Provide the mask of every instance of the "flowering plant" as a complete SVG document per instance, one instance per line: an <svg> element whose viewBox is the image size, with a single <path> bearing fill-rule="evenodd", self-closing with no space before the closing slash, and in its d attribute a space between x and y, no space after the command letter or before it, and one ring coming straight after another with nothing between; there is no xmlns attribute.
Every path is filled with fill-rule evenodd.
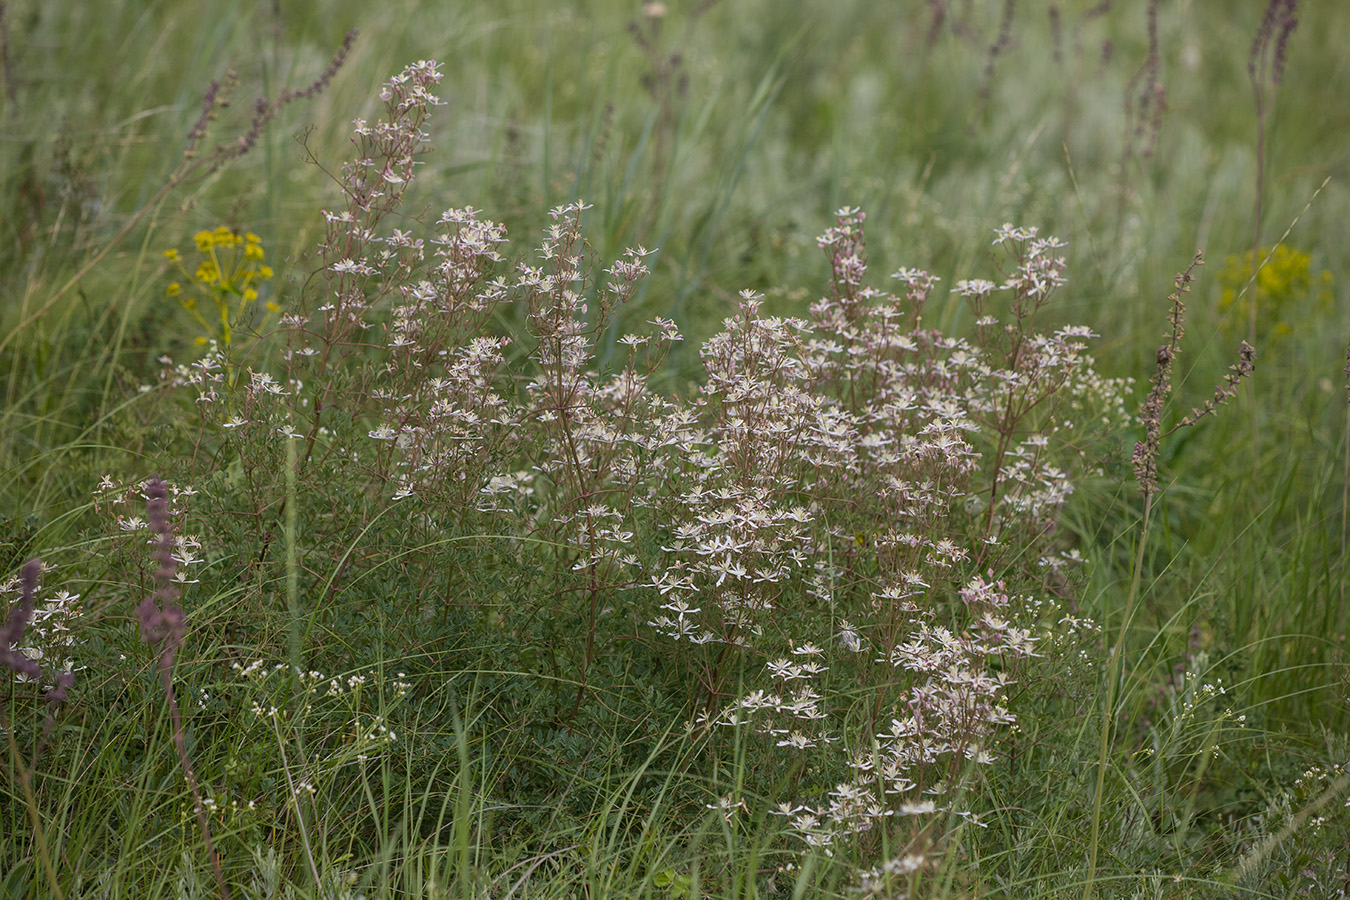
<svg viewBox="0 0 1350 900"><path fill-rule="evenodd" d="M1327 315L1333 306L1332 273L1326 269L1314 274L1309 253L1284 244L1262 248L1258 250L1258 265L1254 279L1252 254L1229 254L1217 277L1221 290L1219 308L1227 317L1225 321L1231 330L1245 330L1254 305L1258 335L1274 340L1289 335L1292 331L1290 320L1301 305L1314 298L1319 315Z"/></svg>
<svg viewBox="0 0 1350 900"><path fill-rule="evenodd" d="M307 542L373 532L377 518L407 530L387 538L406 565L433 570L440 564L401 549L411 540L432 548L499 538L538 578L498 620L533 653L547 645L551 666L572 684L551 698L551 716L572 724L585 715L614 651L637 640L681 677L661 690L715 755L725 732L763 758L794 761L783 835L832 855L889 821L919 841L940 841L952 816L976 819L968 793L1015 718L1007 692L1059 623L1058 605L1044 596L1071 560L1054 543L1055 522L1099 439L1127 423L1123 383L1098 374L1081 326L1039 332L1041 310L1064 281L1060 242L1031 228L1003 226L992 236L1004 270L1001 280L963 280L952 291L977 317L970 339L926 327L923 312L941 279L917 268L896 271L894 292L869 286L862 210L846 208L819 241L832 271L828 293L801 318L767 315L761 294L742 292L738 309L700 350L705 378L685 396L663 395L651 383L680 334L674 322L656 316L642 333L616 337L628 358L606 372L596 346L647 274L645 248L597 261L583 233L584 202L556 208L534 261L502 273L506 230L471 208L447 210L423 236L385 225L412 179L440 74L435 63L412 65L384 87L385 118L356 123L357 162L341 168L345 207L327 211L312 295L281 319L284 372L253 371L236 385L205 365L179 370L178 381L200 387L198 408L238 465L247 505L262 510L282 491L280 471L306 484L346 484L363 504L332 503L311 514ZM494 330L494 310L509 302L523 305L522 328ZM748 783L713 805L730 815L747 805ZM206 251L238 246L229 232L205 237Z"/></svg>
<svg viewBox="0 0 1350 900"><path fill-rule="evenodd" d="M272 279L274 272L265 262L265 252L259 236L251 232L242 234L223 225L212 231L203 229L194 236L195 249L201 258L191 275L178 248L166 249L164 256L178 271L182 280L174 280L165 288L165 295L178 300L207 331L197 339L198 346L215 337L227 350L232 345L234 325L239 322L251 304L259 299L262 283ZM207 319L198 307L198 297L193 294L201 294L214 306L218 323ZM265 305L270 314L279 312L280 306L270 299Z"/></svg>

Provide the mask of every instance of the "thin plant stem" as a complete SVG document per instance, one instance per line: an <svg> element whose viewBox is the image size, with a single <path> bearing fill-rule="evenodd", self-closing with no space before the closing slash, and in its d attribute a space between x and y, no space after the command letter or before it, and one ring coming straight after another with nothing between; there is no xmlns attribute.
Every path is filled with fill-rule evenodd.
<svg viewBox="0 0 1350 900"><path fill-rule="evenodd" d="M299 573L297 540L298 532L298 519L297 474L298 456L293 439L286 439L285 500L286 586L289 617L289 658L294 692L298 695L301 688L302 654L301 642L302 620L298 594L298 577Z"/></svg>
<svg viewBox="0 0 1350 900"><path fill-rule="evenodd" d="M1122 657L1124 644L1139 592L1143 560L1150 524L1153 492L1145 495L1144 509L1135 554L1130 590L1121 624L1107 664L1107 695L1102 706L1100 726L1097 774L1089 847L1089 863L1083 900L1091 900L1094 890L1099 845L1102 801L1113 720L1119 685L1123 677Z"/></svg>
<svg viewBox="0 0 1350 900"><path fill-rule="evenodd" d="M1348 405L1345 425L1343 443L1341 534L1341 568L1342 574L1339 587L1339 604L1338 609L1342 618L1344 616L1346 593L1347 514L1350 510L1350 407ZM1347 378L1346 388L1350 392L1350 345L1347 345L1347 362L1344 370ZM1340 633L1341 620L1337 620L1337 633Z"/></svg>

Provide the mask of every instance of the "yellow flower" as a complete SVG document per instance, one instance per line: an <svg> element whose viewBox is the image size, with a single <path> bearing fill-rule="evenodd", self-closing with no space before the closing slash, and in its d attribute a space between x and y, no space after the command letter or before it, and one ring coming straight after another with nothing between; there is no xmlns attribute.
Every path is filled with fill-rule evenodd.
<svg viewBox="0 0 1350 900"><path fill-rule="evenodd" d="M176 266L183 276L166 287L165 296L176 298L190 312L207 333L197 343L218 342L226 348L230 346L237 319L243 316L250 305L261 298L257 284L274 276L274 269L262 263L266 256L261 237L252 232L241 233L223 224L212 229L199 231L192 237L198 252L198 262L191 277L177 248L165 251L163 256ZM205 296L218 314L205 317L198 310L199 300ZM269 301L266 307L271 312L279 312L280 306Z"/></svg>
<svg viewBox="0 0 1350 900"><path fill-rule="evenodd" d="M1254 280L1252 276L1252 254L1246 253L1229 255L1218 279L1221 287L1220 311L1237 314L1227 316L1226 325L1230 330L1246 330L1254 305L1258 329L1264 334L1276 338L1292 333L1291 319L1296 308L1314 296L1319 306L1330 307L1332 297L1330 271L1320 272L1320 288L1314 291L1310 255L1286 244L1260 248L1257 254L1259 269Z"/></svg>

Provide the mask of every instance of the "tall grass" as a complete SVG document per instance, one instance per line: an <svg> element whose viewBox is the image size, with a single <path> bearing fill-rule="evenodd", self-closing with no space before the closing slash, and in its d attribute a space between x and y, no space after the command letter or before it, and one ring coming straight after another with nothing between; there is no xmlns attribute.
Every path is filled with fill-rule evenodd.
<svg viewBox="0 0 1350 900"><path fill-rule="evenodd" d="M343 2L316 12L221 2L195 6L3 5L5 139L0 144L1 561L9 574L40 556L44 569L6 593L0 890L14 896L470 897L593 896L1336 896L1346 882L1345 458L1345 94L1347 13L1332 4L928 4L902 15L882 3L423 4L402 0L374 10ZM254 234L276 276L214 334L167 294L173 247L195 266L194 234ZM1183 356L1168 342L1174 398L1165 410L1142 406L1168 312L1166 293L1198 249ZM1147 422L1184 420L1254 334L1258 366L1231 410L1166 436ZM168 512L146 512L151 475L168 481ZM1156 468L1132 472L1129 448L1143 437ZM352 136L355 117L392 129Z"/></svg>

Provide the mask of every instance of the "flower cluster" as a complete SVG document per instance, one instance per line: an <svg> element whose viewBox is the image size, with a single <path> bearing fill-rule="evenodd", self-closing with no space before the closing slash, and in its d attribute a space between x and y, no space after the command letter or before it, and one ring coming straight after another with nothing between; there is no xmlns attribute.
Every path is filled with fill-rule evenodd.
<svg viewBox="0 0 1350 900"><path fill-rule="evenodd" d="M0 646L0 654L16 654L15 678L19 683L40 681L50 686L60 677L86 668L76 662L77 651L73 628L83 613L83 608L78 602L81 595L62 589L45 598L31 597L32 606L26 619L10 638L10 631L5 631L6 646ZM14 576L0 583L0 607L11 611L15 621L22 606L23 583L20 577ZM47 571L50 567L42 566L40 571ZM24 664L18 660L25 660L32 665Z"/></svg>
<svg viewBox="0 0 1350 900"><path fill-rule="evenodd" d="M761 316L758 296L743 294L741 312L702 351L707 374L680 437L679 489L663 509L671 531L662 562L645 583L662 601L651 626L673 640L723 649L704 655L697 672L708 701L732 691L736 656L763 658L763 679L697 717L702 725L748 728L785 753L846 752L854 779L836 786L825 803L788 804L781 812L802 842L831 851L843 836L865 832L885 819L944 811L969 815L948 800L980 765L990 762L997 731L1015 721L1004 700L1013 672L1035 653L1043 604L979 573L1017 569L1012 557L1029 555L1057 571L1064 561L1050 550L1054 520L1072 489L1067 468L1080 454L1059 432L1085 419L1111 429L1126 422L1122 383L1099 377L1084 350L1087 330L1066 326L1045 337L1032 331L1036 313L1063 282L1058 240L1006 226L994 242L1011 247L1013 268L1003 283L963 281L956 288L976 308L980 331L973 343L922 328L922 310L938 279L917 269L900 269L901 297L867 287L862 212L848 208L821 241L834 269L831 295L813 306L810 321ZM840 688L851 681L884 697L865 734L845 729ZM1010 295L1006 325L993 312L999 294ZM1087 448L1091 434L1072 435Z"/></svg>
<svg viewBox="0 0 1350 900"><path fill-rule="evenodd" d="M321 211L327 228L318 248L322 302L311 316L296 313L281 320L291 334L291 358L317 356L316 367L321 378L341 356L352 351L352 339L371 325L366 316L379 301L402 285L412 290L419 288L423 243L396 229L387 239L379 233L382 221L399 206L403 194L414 177L417 156L429 138L423 129L432 108L442 103L432 91L442 78L438 62L421 61L404 69L384 85L379 95L385 106L385 117L374 122L356 119L353 140L357 159L342 166L339 175L345 202L343 209Z"/></svg>
<svg viewBox="0 0 1350 900"><path fill-rule="evenodd" d="M375 509L402 514L434 543L447 534L499 530L550 557L550 615L579 626L570 652L579 709L604 640L606 612L625 607L640 638L672 661L696 730L748 729L761 752L848 774L833 790L803 786L811 801L786 805L786 832L825 851L888 820L928 821L940 810L975 819L962 798L1011 723L1007 690L1060 616L1034 593L1057 576L1066 561L1053 541L1054 525L1101 432L1125 424L1124 385L1096 373L1084 327L1038 332L1040 311L1064 282L1061 242L1028 228L1002 227L993 243L1006 255L1001 281L961 280L953 291L975 311L976 332L969 340L924 327L923 312L940 279L917 268L896 271L894 293L869 286L862 211L845 208L820 241L833 270L829 292L802 317L769 316L753 290L700 351L705 378L685 396L665 396L650 385L680 333L673 322L655 317L644 334L611 334L621 357L606 371L596 349L647 274L645 248L597 261L583 235L584 203L555 208L536 257L502 273L505 230L470 208L448 210L421 235L384 226L413 178L440 67L423 61L384 86L385 117L356 123L357 160L340 171L346 206L326 213L312 300L284 317L284 374L251 371L236 384L212 357L175 375L233 451L259 517L276 496L276 436L299 438L298 475L319 483L342 467ZM355 716L345 754L355 760L388 736L366 716ZM496 313L507 302L518 306L522 328L506 334ZM258 701L258 716L275 724L271 704ZM849 707L856 696L870 697L865 715Z"/></svg>
<svg viewBox="0 0 1350 900"><path fill-rule="evenodd" d="M262 789L269 774L258 772L250 761L257 748L278 740L280 735L303 734L309 753L294 772L293 799L308 802L323 790L340 790L339 781L352 777L352 768L376 762L392 753L401 737L390 718L412 689L407 674L358 669L343 675L328 675L315 670L294 670L286 664L256 659L249 663L233 662L233 676L220 687L218 697L205 704L207 713L216 703L252 711L252 722L244 726L245 736L253 739L232 742L231 758L225 762L226 778L216 786L215 807L235 815L248 811L259 826L269 825L292 800L280 800Z"/></svg>
<svg viewBox="0 0 1350 900"><path fill-rule="evenodd" d="M436 505L475 504L481 479L466 477L466 467L477 468L501 457L512 432L507 400L495 384L504 365L505 338L480 334L485 321L508 291L503 281L488 278L500 258L496 248L507 239L502 226L480 219L478 210L468 208L447 210L438 221L438 231L429 243L434 249L427 260L423 242L396 230L389 239L406 270L419 276L402 280L384 340L388 359L382 380L371 394L380 406L382 422L368 437L390 445L376 450L383 470L392 469L398 499L416 496Z"/></svg>
<svg viewBox="0 0 1350 900"><path fill-rule="evenodd" d="M1285 337L1293 331L1290 322L1302 304L1315 303L1319 315L1329 314L1334 300L1332 273L1328 270L1313 271L1309 254L1285 244L1275 246L1260 248L1258 267L1254 280L1251 254L1229 254L1217 278L1221 289L1219 307L1229 331L1245 333L1252 308L1255 304L1258 335L1269 340Z"/></svg>
<svg viewBox="0 0 1350 900"><path fill-rule="evenodd" d="M259 299L259 288L275 274L265 262L265 252L258 235L251 232L243 234L221 225L213 231L203 230L194 235L195 250L201 258L190 275L185 259L176 247L165 251L164 256L177 270L182 279L173 281L166 287L165 295L175 299L197 319L206 331L196 342L202 346L215 337L228 350L232 344L234 327L242 318L252 303ZM215 308L215 321L204 316L195 294L202 294ZM265 306L270 313L279 312L280 307L270 299Z"/></svg>
<svg viewBox="0 0 1350 900"><path fill-rule="evenodd" d="M148 559L147 547L154 544L155 539L151 532L151 523L140 515L151 498L151 480L119 485L110 475L104 475L95 490L93 504L95 511L105 515L105 530L116 546L138 560L138 565ZM204 560L200 553L203 545L195 535L183 533L186 517L186 503L199 492L191 487L182 487L170 483L164 485L166 500L165 514L175 525L169 538L174 569L168 576L177 588L198 583L195 573Z"/></svg>

